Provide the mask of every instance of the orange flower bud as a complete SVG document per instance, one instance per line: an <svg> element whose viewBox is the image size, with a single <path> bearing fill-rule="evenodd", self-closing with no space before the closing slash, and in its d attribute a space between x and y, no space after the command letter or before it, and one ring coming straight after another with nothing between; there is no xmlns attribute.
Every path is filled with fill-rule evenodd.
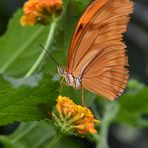
<svg viewBox="0 0 148 148"><path fill-rule="evenodd" d="M21 25L33 25L39 23L43 24L47 24L54 18L52 17L56 17L61 13L62 9L62 0L28 0L24 5L23 9L24 13L24 14L20 20Z"/></svg>

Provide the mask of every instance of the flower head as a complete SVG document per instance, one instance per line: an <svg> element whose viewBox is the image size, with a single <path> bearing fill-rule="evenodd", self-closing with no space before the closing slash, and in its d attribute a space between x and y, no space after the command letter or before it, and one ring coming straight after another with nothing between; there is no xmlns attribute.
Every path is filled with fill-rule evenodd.
<svg viewBox="0 0 148 148"><path fill-rule="evenodd" d="M24 5L23 9L24 13L24 14L20 20L21 25L33 25L37 23L46 24L48 24L51 20L54 17L60 14L62 10L62 0L28 0Z"/></svg>
<svg viewBox="0 0 148 148"><path fill-rule="evenodd" d="M63 131L61 132L72 134L84 134L88 133L88 132L93 134L97 132L95 129L95 123L97 123L101 122L95 119L94 120L94 116L92 113L88 108L77 105L71 100L67 97L65 97L59 96L57 100L56 108L56 112L52 113L53 116L56 122L56 125Z"/></svg>

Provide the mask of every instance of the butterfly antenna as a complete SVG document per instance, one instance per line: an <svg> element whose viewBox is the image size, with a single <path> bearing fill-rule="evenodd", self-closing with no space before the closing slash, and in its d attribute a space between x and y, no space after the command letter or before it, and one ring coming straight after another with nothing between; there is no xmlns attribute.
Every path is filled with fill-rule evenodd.
<svg viewBox="0 0 148 148"><path fill-rule="evenodd" d="M54 62L57 66L60 66L60 64L58 64L58 63L52 55L40 44L38 45L44 50L42 51L46 51L45 52Z"/></svg>

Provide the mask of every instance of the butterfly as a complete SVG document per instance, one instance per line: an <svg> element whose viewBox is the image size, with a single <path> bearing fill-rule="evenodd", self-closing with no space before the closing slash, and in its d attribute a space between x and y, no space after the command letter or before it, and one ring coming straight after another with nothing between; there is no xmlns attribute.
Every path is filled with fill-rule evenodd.
<svg viewBox="0 0 148 148"><path fill-rule="evenodd" d="M69 49L68 56L68 62L66 70L62 65L57 67L59 74L65 79L66 85L74 87L76 89L85 89L97 95L100 95L110 100L114 100L120 96L123 92L126 86L129 77L128 70L128 57L125 50L126 46L123 41L123 34L127 29L127 25L131 16L128 16L132 13L133 9L133 3L129 0L92 0L80 18L76 26Z"/></svg>

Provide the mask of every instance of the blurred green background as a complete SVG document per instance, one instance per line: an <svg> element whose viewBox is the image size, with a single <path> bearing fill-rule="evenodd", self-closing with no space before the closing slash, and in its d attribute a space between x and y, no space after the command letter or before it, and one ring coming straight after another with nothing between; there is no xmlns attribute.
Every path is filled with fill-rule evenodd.
<svg viewBox="0 0 148 148"><path fill-rule="evenodd" d="M130 68L130 77L137 80L143 84L148 85L148 48L147 50L148 44L148 0L136 0L135 3L135 7L133 15L129 25L127 33L125 33L125 41L127 45L128 49L129 60ZM110 148L148 148L148 127L133 126L126 124L120 124L120 125L115 122L110 126L108 139ZM14 1L6 0L0 0L0 35L2 36L6 31L8 27L8 23L10 18L12 17L14 12L19 8L21 8L25 0L12 0ZM79 145L80 148L83 147L89 148L90 147L96 147L95 143L90 140L75 137L71 136L64 139L64 143L70 144L72 143L73 147L77 147ZM19 123L15 123L17 124L13 124L6 126L0 126L0 135L10 135L10 139L13 139L19 132L25 128L25 123L21 125L20 130L13 133L18 127ZM35 133L39 137L43 135L43 134L47 132L48 126L44 123L40 125L40 123L27 123L31 125L32 129L31 130L32 135L28 138L24 137L25 140L32 139ZM143 93L144 100L143 98L139 98L139 103L145 103L141 101L148 99L147 93ZM148 119L148 111L141 115L143 119L147 121ZM54 128L53 130L51 126L50 135L46 137L51 137L54 133ZM38 125L43 132L42 135L38 130ZM62 142L55 147L62 147ZM7 73L13 74L11 70ZM77 13L73 16L77 18ZM29 147L35 147L33 144ZM140 85L135 83L132 85ZM22 72L20 69L20 76ZM133 87L139 87L137 86L130 86ZM74 5L73 9L76 9ZM23 139L22 141L19 143L23 143ZM11 135L12 132L14 135ZM142 95L138 95L141 97ZM121 121L120 119L120 123L122 123ZM1 143L1 147L3 147ZM77 0L70 0L75 1ZM63 59L60 60L63 61ZM7 146L10 147L12 146Z"/></svg>

